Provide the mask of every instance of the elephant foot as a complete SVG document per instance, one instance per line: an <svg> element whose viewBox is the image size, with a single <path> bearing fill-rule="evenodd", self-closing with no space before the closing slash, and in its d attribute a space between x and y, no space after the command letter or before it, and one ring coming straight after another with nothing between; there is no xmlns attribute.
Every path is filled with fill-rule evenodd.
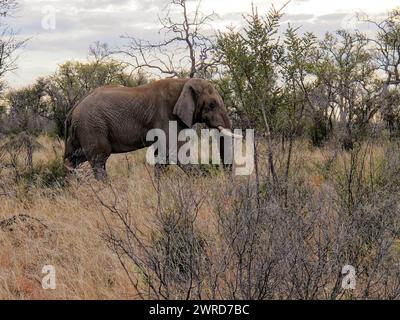
<svg viewBox="0 0 400 320"><path fill-rule="evenodd" d="M97 181L106 182L107 178L107 174L105 170L99 169L101 170L94 170L94 176Z"/></svg>

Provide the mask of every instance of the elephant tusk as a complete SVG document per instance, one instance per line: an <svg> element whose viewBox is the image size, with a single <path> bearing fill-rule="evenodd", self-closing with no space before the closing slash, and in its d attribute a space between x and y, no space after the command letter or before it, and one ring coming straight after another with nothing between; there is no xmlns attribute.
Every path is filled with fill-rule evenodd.
<svg viewBox="0 0 400 320"><path fill-rule="evenodd" d="M242 139L243 137L242 135L238 135L233 133L229 130L221 126L218 126L218 131L219 129L220 133L226 136L229 136L230 137Z"/></svg>

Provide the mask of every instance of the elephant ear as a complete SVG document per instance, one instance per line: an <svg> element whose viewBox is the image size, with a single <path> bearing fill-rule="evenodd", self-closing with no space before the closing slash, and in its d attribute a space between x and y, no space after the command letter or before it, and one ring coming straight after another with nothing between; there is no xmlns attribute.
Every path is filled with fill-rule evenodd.
<svg viewBox="0 0 400 320"><path fill-rule="evenodd" d="M194 84L194 79L192 79L187 81L183 87L182 91L174 107L173 114L180 118L184 124L185 123L190 128L193 124L193 120L196 108L196 95L197 95Z"/></svg>

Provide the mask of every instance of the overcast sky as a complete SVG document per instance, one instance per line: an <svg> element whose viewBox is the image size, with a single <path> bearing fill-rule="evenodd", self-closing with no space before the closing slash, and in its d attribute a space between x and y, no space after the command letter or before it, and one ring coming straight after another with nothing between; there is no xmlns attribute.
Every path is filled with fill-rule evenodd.
<svg viewBox="0 0 400 320"><path fill-rule="evenodd" d="M96 41L107 42L112 45L120 45L125 41L119 36L128 34L140 38L152 40L157 40L159 27L157 15L162 15L168 0L19 0L20 8L15 18L11 22L14 29L18 30L21 38L31 38L18 60L19 69L13 74L9 74L7 78L11 86L22 86L33 82L37 77L47 75L55 71L58 65L67 60L86 60L89 45ZM313 31L320 35L341 28L353 28L356 22L352 17L357 12L362 12L372 16L383 16L391 9L400 5L400 0L293 0L283 11L287 14L281 22L304 26L302 30ZM278 8L284 4L287 0L202 0L202 11L206 13L215 12L219 17L214 23L213 28L224 30L229 25L240 27L241 15L251 11L251 3L257 6L260 14L266 12L272 3ZM52 19L47 17L55 11L55 29L52 28Z"/></svg>

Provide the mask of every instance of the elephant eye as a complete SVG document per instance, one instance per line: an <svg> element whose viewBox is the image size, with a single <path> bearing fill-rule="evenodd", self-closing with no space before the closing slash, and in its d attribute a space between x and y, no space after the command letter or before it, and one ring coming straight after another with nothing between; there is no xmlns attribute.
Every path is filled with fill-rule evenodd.
<svg viewBox="0 0 400 320"><path fill-rule="evenodd" d="M216 104L214 103L210 103L209 106L210 109L212 110L216 108Z"/></svg>

